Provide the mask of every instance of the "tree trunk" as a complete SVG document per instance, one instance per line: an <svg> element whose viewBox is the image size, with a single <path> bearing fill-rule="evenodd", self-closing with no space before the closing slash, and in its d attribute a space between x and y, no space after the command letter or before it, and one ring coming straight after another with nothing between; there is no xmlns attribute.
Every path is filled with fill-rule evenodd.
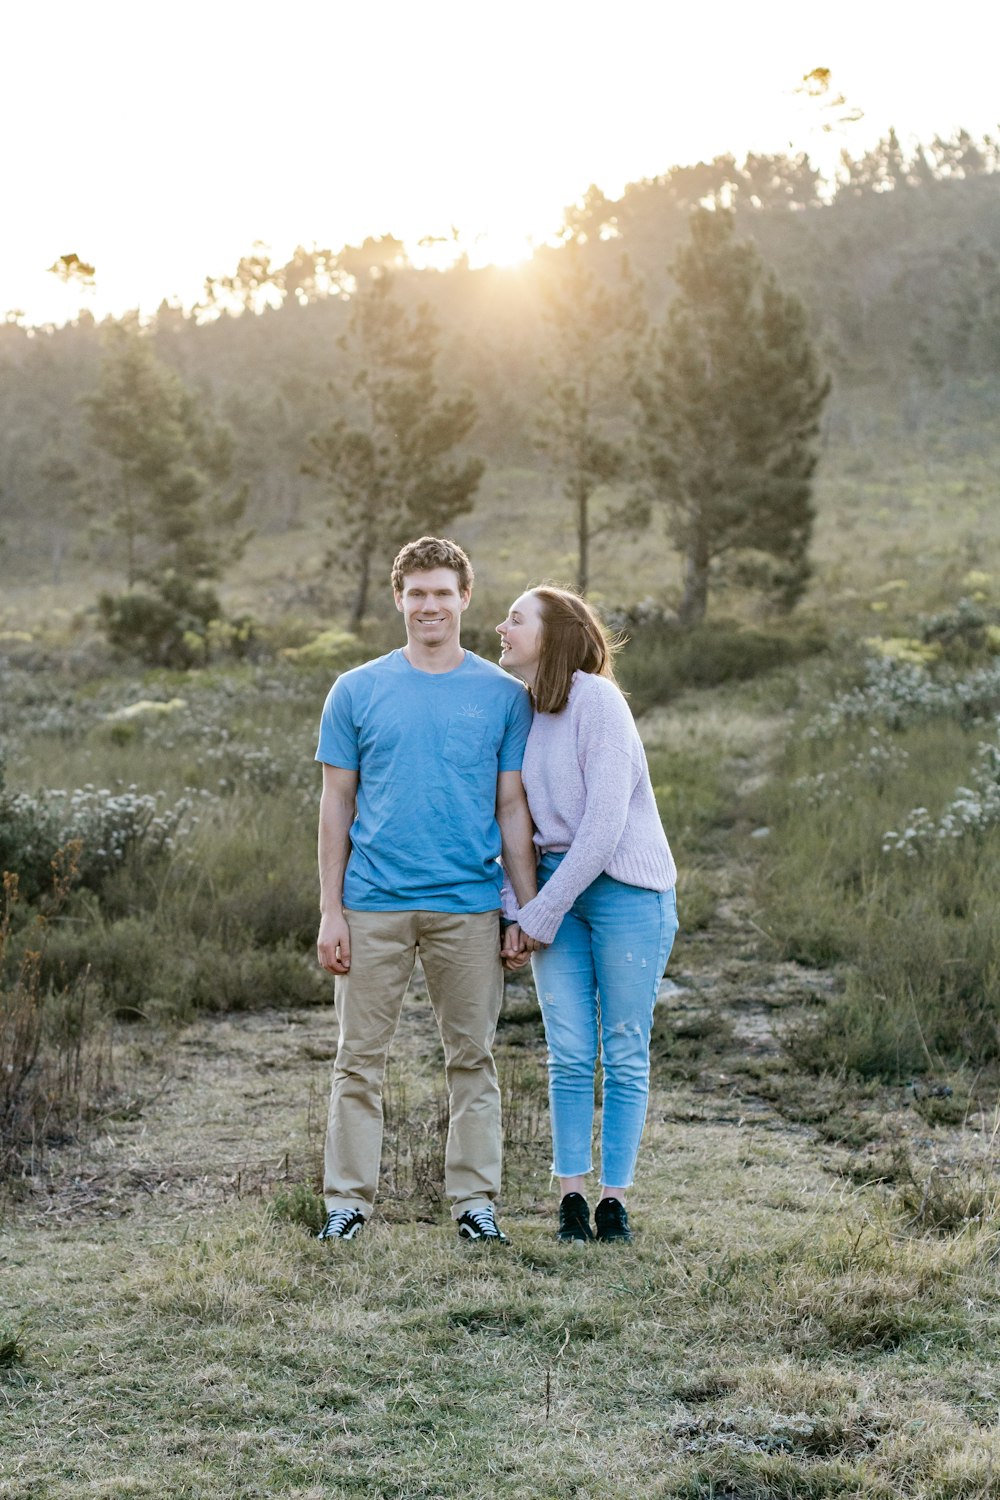
<svg viewBox="0 0 1000 1500"><path fill-rule="evenodd" d="M685 629L699 624L704 620L707 608L709 559L707 549L700 540L689 545L684 558L684 581L683 594L678 613L679 622Z"/></svg>
<svg viewBox="0 0 1000 1500"><path fill-rule="evenodd" d="M586 594L589 581L589 494L586 487L581 487L577 494L577 518L578 552L577 587L581 596Z"/></svg>
<svg viewBox="0 0 1000 1500"><path fill-rule="evenodd" d="M370 552L365 548L360 560L357 588L348 623L348 628L352 634L356 634L359 629L366 609L370 582Z"/></svg>
<svg viewBox="0 0 1000 1500"><path fill-rule="evenodd" d="M129 591L133 589L137 580L137 560L136 556L137 536L137 524L133 504L131 488L126 477L124 484L125 503L124 514L125 523L126 553L127 587Z"/></svg>

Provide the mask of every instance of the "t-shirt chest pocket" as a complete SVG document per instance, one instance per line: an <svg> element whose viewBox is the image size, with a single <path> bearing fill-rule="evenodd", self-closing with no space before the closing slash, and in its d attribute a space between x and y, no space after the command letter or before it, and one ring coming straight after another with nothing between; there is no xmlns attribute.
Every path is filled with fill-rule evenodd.
<svg viewBox="0 0 1000 1500"><path fill-rule="evenodd" d="M448 722L442 749L443 756L455 766L466 768L478 765L484 757L487 728L487 721L477 716L459 713L451 716Z"/></svg>

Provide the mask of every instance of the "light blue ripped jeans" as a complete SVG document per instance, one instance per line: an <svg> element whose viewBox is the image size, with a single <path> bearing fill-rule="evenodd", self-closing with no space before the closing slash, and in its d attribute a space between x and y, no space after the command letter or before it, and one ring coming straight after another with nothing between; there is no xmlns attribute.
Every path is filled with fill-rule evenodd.
<svg viewBox="0 0 1000 1500"><path fill-rule="evenodd" d="M674 891L659 892L628 885L602 874L582 893L562 921L552 945L532 955L532 967L543 1016L548 1047L549 1089L553 1142L553 1172L560 1177L583 1175L591 1170L596 1065L599 1045L603 1074L603 1109L601 1133L601 1181L605 1186L630 1187L646 1114L649 1083L649 1048L654 1002L678 926ZM543 854L538 871L539 887L552 875L563 854Z"/></svg>

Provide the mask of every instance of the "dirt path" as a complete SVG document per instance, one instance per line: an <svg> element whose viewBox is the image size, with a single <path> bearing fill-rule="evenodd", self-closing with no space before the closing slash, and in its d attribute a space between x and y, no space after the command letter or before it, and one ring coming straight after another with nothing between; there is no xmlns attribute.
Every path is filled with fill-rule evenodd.
<svg viewBox="0 0 1000 1500"><path fill-rule="evenodd" d="M249 1196L268 1196L285 1184L318 1183L336 1023L330 1008L262 1011L200 1018L177 1034L123 1028L115 1044L115 1099L104 1119L76 1146L51 1151L17 1211L29 1221L63 1223L81 1214L112 1218L128 1214L140 1201L154 1199L160 1212L177 1216ZM816 1176L878 1174L878 1163L900 1145L938 1163L956 1160L963 1148L963 1117L939 1111L931 1129L914 1090L868 1087L801 1075L782 1052L781 1031L805 1019L833 995L837 982L832 973L775 961L748 898L752 873L734 854L739 840L731 837L723 850L701 863L719 897L710 925L682 938L661 987L654 1034L650 1122L695 1131L708 1125L763 1130L805 1153ZM501 1070L508 1073L508 1100L538 1181L548 1151L542 1030L530 978L510 978L497 1044ZM390 1063L389 1085L408 1108L415 1094L440 1111L441 1085L439 1040L417 970L404 1008ZM754 785L764 772L780 721L729 717L724 725L743 788ZM704 734L696 717L670 726L677 736ZM650 720L652 734L665 733L665 722ZM534 1096L526 1107L521 1096L526 1082ZM429 1129L426 1109L416 1128ZM971 1121L983 1134L990 1121ZM529 1058L534 1080L522 1070Z"/></svg>
<svg viewBox="0 0 1000 1500"><path fill-rule="evenodd" d="M52 1151L18 1212L28 1220L60 1224L83 1214L112 1219L129 1213L141 1199L156 1199L159 1211L172 1216L250 1196L268 1196L284 1184L318 1181L336 1025L332 1007L314 1010L272 1010L200 1018L175 1036L120 1032L115 1060L116 1101L93 1134L77 1145ZM663 982L658 1009L651 1116L679 1127L742 1123L809 1139L816 1133L787 1118L747 1070L780 1057L776 1027L830 990L829 976L761 958L759 938L741 900L725 899L711 928L687 940L681 958ZM439 1092L439 1044L418 969L404 1008L389 1070L414 1068L428 1090ZM525 1046L539 1074L544 1049L530 980L509 980L498 1042L502 1057L525 1057ZM544 1118L537 1134L548 1134Z"/></svg>

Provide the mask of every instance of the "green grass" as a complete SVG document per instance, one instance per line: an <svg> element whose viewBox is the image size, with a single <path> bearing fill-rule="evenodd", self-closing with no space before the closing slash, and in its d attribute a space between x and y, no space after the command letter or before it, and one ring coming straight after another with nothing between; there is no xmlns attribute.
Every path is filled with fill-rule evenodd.
<svg viewBox="0 0 1000 1500"><path fill-rule="evenodd" d="M914 808L924 808L932 824L940 819L959 788L971 785L980 742L989 737L984 724L940 716L897 729L868 720L811 738L799 732L790 737L777 777L762 794L759 817L774 826L757 884L761 923L783 957L807 963L841 966L844 978L839 997L815 1020L800 1024L788 1039L800 1063L898 1079L955 1066L991 1066L1000 1054L1000 925L994 895L1000 875L1000 827L987 823L963 835L924 845L910 856L887 846L886 834L915 826Z"/></svg>

